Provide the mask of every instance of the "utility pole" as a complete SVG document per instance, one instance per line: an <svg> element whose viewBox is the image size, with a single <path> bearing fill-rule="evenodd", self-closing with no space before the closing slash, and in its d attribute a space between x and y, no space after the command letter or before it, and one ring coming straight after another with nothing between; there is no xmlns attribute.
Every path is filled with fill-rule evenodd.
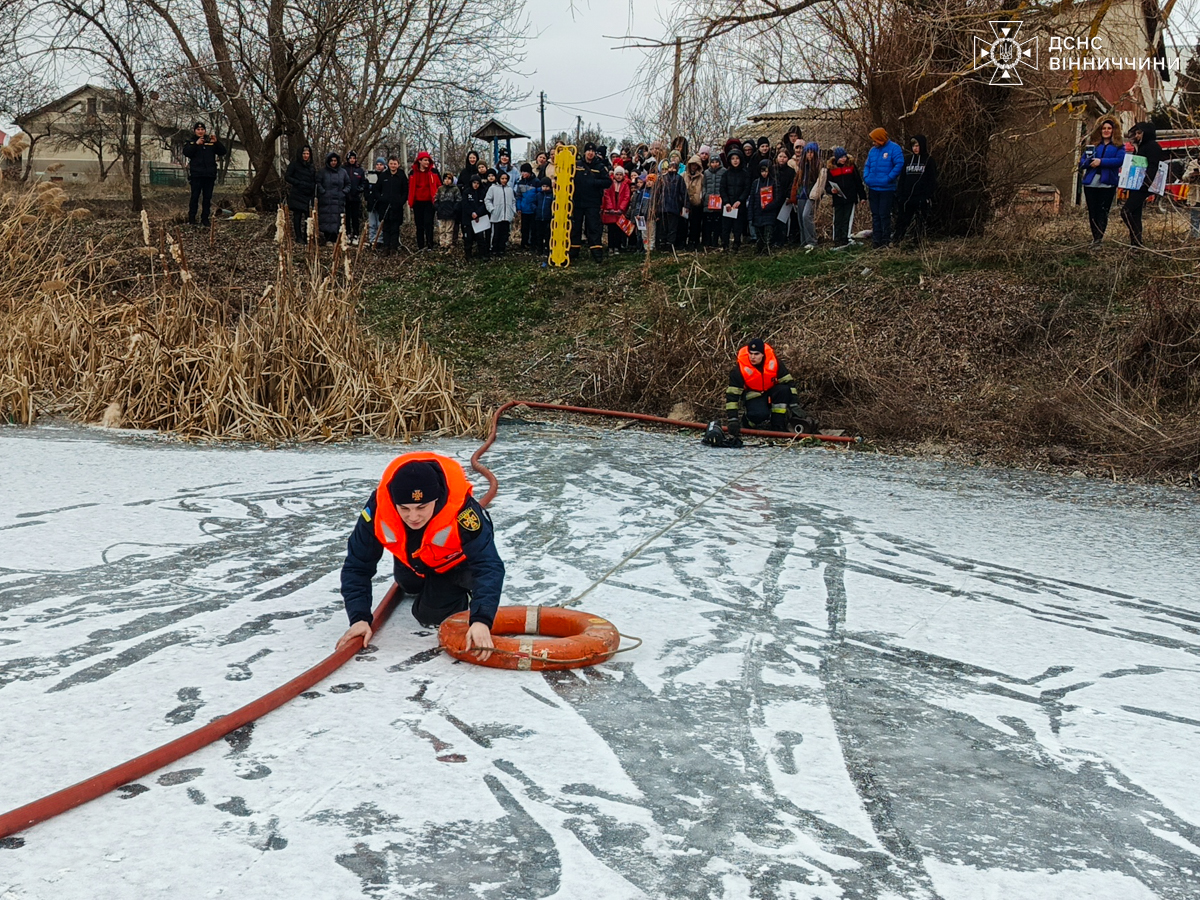
<svg viewBox="0 0 1200 900"><path fill-rule="evenodd" d="M575 144L578 149L580 145L581 135L582 117L577 114L577 128L576 139Z"/></svg>
<svg viewBox="0 0 1200 900"><path fill-rule="evenodd" d="M670 133L667 140L672 141L679 133L678 117L679 113L682 52L682 46L681 37L676 37L675 42L674 69L673 76L670 121Z"/></svg>
<svg viewBox="0 0 1200 900"><path fill-rule="evenodd" d="M545 152L547 151L546 142L545 119L545 93L543 90L540 94L540 111L541 133L541 149Z"/></svg>

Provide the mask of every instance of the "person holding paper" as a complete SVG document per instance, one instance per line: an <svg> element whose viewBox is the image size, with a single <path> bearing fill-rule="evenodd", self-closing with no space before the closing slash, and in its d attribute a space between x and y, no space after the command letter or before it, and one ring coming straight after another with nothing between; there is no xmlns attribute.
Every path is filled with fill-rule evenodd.
<svg viewBox="0 0 1200 900"><path fill-rule="evenodd" d="M784 202L784 198L776 177L772 174L773 166L770 158L762 158L759 164L759 177L753 184L749 193L750 219L756 230L756 255L763 255L768 252L777 215Z"/></svg>
<svg viewBox="0 0 1200 900"><path fill-rule="evenodd" d="M629 210L632 196L630 187L626 179L626 170L619 165L613 169L612 182L604 192L601 213L602 221L607 225L609 253L616 254L622 252L626 242L626 236L633 231L633 225Z"/></svg>
<svg viewBox="0 0 1200 900"><path fill-rule="evenodd" d="M796 222L795 211L797 207L797 190L799 186L796 177L796 172L791 163L788 150L782 145L775 156L773 173L784 201L781 205L777 215L777 222L773 230L773 246L780 247L784 246L790 236L793 224Z"/></svg>
<svg viewBox="0 0 1200 900"><path fill-rule="evenodd" d="M1136 189L1130 189L1122 210L1121 216L1129 231L1131 245L1138 248L1144 247L1142 217L1144 205L1152 187L1159 176L1160 167L1164 165L1162 149L1156 139L1156 128L1150 121L1136 123L1130 133L1137 150L1137 154L1146 160L1145 174L1140 187Z"/></svg>
<svg viewBox="0 0 1200 900"><path fill-rule="evenodd" d="M713 154L709 159L704 175L704 207L702 233L702 243L705 248L716 249L720 241L722 203L720 193L721 181L725 171L719 155Z"/></svg>
<svg viewBox="0 0 1200 900"><path fill-rule="evenodd" d="M1082 181L1087 208L1093 247L1100 247L1107 228L1111 208L1116 194L1119 175L1125 156L1124 147L1116 142L1117 124L1113 118L1104 118L1099 125L1099 138L1092 149L1084 154L1079 165L1082 172Z"/></svg>
<svg viewBox="0 0 1200 900"><path fill-rule="evenodd" d="M854 158L842 147L834 147L833 156L829 162L825 190L832 195L833 217L833 241L835 249L848 246L855 208L859 202L866 199L866 189Z"/></svg>
<svg viewBox="0 0 1200 900"><path fill-rule="evenodd" d="M464 255L469 261L472 257L483 258L488 257L491 237L486 205L486 193L482 176L477 172L469 176L469 181L462 193L462 217L464 240Z"/></svg>
<svg viewBox="0 0 1200 900"><path fill-rule="evenodd" d="M514 192L509 183L510 173L502 170L498 175L498 182L490 185L485 195L485 204L491 226L492 236L491 252L496 255L502 255L506 252L512 224L516 214L516 200Z"/></svg>
<svg viewBox="0 0 1200 900"><path fill-rule="evenodd" d="M744 154L739 148L731 147L727 153L729 166L724 173L720 192L723 205L722 216L722 247L727 253L730 249L730 236L733 235L733 250L739 252L747 218L747 202L750 191L752 176L745 168Z"/></svg>

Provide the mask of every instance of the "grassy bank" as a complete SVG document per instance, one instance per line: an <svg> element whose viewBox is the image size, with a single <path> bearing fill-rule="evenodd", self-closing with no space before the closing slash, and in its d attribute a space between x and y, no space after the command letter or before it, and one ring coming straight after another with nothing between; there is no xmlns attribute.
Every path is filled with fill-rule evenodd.
<svg viewBox="0 0 1200 900"><path fill-rule="evenodd" d="M0 360L0 404L9 418L25 422L48 410L89 422L117 403L125 423L200 435L290 440L474 428L483 408L517 396L663 414L682 403L698 421L718 415L736 346L756 333L770 339L801 383L804 402L827 428L843 429L887 450L933 452L994 462L1187 482L1200 462L1200 245L1186 241L1179 216L1150 215L1146 240L1161 251L1134 253L1115 241L1090 251L1083 217L998 222L985 239L933 242L920 249L721 254L612 258L601 267L586 259L565 270L548 269L527 254L467 265L459 251L379 257L369 251L293 248L280 255L273 218L216 222L211 230L182 227L185 197L151 192L147 234L123 201L76 197L8 204L3 356Z"/></svg>
<svg viewBox="0 0 1200 900"><path fill-rule="evenodd" d="M511 397L574 402L662 414L682 402L698 420L715 416L721 407L723 387L738 342L759 333L772 342L798 377L806 403L826 427L841 428L892 449L931 447L1018 465L1050 465L1186 481L1200 462L1200 297L1195 250L1166 255L1133 253L1116 244L1095 252L1060 227L1040 236L1021 228L983 240L938 243L907 251L787 251L771 256L707 254L665 258L619 257L600 267L587 260L565 270L546 269L524 254L476 265L435 254L413 257L402 273L373 284L364 296L369 322L384 335L416 317L433 351L454 360L460 385L490 405Z"/></svg>

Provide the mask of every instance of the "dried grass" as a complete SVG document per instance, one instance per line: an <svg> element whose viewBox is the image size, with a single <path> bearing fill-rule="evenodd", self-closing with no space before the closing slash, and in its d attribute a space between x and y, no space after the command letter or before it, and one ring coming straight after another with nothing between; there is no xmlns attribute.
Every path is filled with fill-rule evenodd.
<svg viewBox="0 0 1200 900"><path fill-rule="evenodd" d="M723 393L730 360L736 355L737 344L733 340L727 306L715 305L698 283L707 274L697 260L679 274L677 285L671 290L662 284L650 283L646 310L636 313L623 305L611 324L611 332L620 337L617 347L582 346L579 366L588 376L579 393L588 401L604 407L660 412L680 400L706 405L707 398Z"/></svg>
<svg viewBox="0 0 1200 900"><path fill-rule="evenodd" d="M44 185L29 193L0 197L0 244L7 250L0 260L0 416L25 424L48 412L91 423L117 407L124 427L165 430L189 438L277 441L332 441L367 435L394 440L421 433L467 433L482 428L483 410L463 405L448 365L429 351L416 328L405 328L388 345L366 333L359 320L359 286L346 248L339 245L326 265L313 245L301 265L293 265L288 229L284 228L276 277L249 308L234 309L195 283L179 233L160 232L156 242L147 223L143 246L122 250L77 246L78 237L61 211L65 193ZM131 265L151 268L133 286L115 273Z"/></svg>

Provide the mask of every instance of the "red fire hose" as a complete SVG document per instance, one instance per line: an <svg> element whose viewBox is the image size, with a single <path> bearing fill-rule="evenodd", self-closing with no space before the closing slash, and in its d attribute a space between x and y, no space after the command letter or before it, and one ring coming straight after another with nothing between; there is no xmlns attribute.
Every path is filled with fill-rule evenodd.
<svg viewBox="0 0 1200 900"><path fill-rule="evenodd" d="M117 787L143 777L192 753L276 709L332 674L362 648L351 642L294 679L258 699L175 740L67 788L0 815L0 839L9 836L101 796ZM499 419L506 410L517 406L630 419L690 429L705 429L707 425L648 415L527 401L510 401L499 408L494 415L487 440L473 455L470 461L473 468L488 480L490 488L480 502L486 508L498 490L497 478L478 460L495 442ZM373 634L381 630L394 607L396 588L394 584L375 609L372 624ZM855 438L784 433L745 429L744 434L783 439L815 438L827 442L853 443Z"/></svg>
<svg viewBox="0 0 1200 900"><path fill-rule="evenodd" d="M682 428L706 430L707 424L676 420L652 415L519 400L513 400L502 405L493 416L489 434L485 442L472 456L470 462L474 470L484 475L491 486L481 502L485 507L494 497L499 487L493 472L477 461L494 443L497 436L498 423L502 414L513 407L522 406L533 408L628 419ZM858 440L853 437L743 429L742 433L747 435L790 440L816 439L824 442L854 444Z"/></svg>

